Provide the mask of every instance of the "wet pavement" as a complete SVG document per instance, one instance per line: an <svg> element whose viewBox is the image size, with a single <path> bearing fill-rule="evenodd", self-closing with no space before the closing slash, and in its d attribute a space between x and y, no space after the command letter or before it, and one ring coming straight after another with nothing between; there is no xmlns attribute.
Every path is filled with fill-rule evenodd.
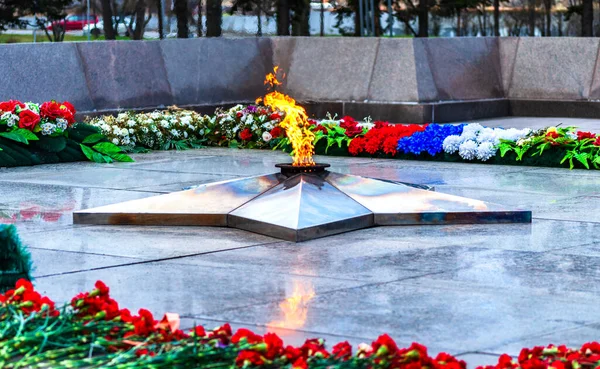
<svg viewBox="0 0 600 369"><path fill-rule="evenodd" d="M181 313L185 327L195 323L213 327L226 322L260 331L276 331L287 342L296 344L309 337L322 336L332 343L345 339L354 344L372 340L385 331L405 346L416 340L433 350L460 354L471 366L495 362L497 355L505 352L516 355L521 347L554 343L577 345L600 338L600 318L596 313L600 297L600 171L575 170L469 164L330 157L318 159L332 164L333 171L435 186L436 191L533 210L533 224L383 227L366 229L296 244L235 229L202 227L73 226L72 211L175 191L197 184L274 172L273 164L290 161L284 153L251 150L205 149L180 152L163 152L135 155L137 162L112 164L76 163L0 170L0 223L15 223L33 256L37 289L62 303L78 292L91 289L98 278L106 282L121 305L135 311L144 306L159 316L168 311Z"/></svg>

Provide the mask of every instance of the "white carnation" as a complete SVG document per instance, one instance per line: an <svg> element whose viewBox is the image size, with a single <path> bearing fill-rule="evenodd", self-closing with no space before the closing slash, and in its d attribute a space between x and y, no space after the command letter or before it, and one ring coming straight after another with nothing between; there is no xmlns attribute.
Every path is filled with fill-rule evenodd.
<svg viewBox="0 0 600 369"><path fill-rule="evenodd" d="M463 127L463 135L466 134L472 134L476 135L484 128L478 123L470 123L472 124L468 124Z"/></svg>
<svg viewBox="0 0 600 369"><path fill-rule="evenodd" d="M462 142L460 137L457 135L450 135L443 140L442 146L445 152L449 154L452 154L458 151L459 147Z"/></svg>
<svg viewBox="0 0 600 369"><path fill-rule="evenodd" d="M492 157L496 154L497 150L494 144L490 142L483 142L477 147L476 154L477 159L478 159L482 161L486 161Z"/></svg>
<svg viewBox="0 0 600 369"><path fill-rule="evenodd" d="M478 146L476 142L472 140L468 140L460 144L459 149L459 155L464 159L468 160L472 160L476 157L476 153Z"/></svg>
<svg viewBox="0 0 600 369"><path fill-rule="evenodd" d="M119 139L117 138L113 138L112 141L113 144L118 145L119 145Z"/></svg>

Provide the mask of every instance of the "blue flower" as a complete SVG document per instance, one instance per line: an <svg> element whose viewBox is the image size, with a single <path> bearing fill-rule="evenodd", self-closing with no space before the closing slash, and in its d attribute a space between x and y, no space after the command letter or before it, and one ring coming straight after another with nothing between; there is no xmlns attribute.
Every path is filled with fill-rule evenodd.
<svg viewBox="0 0 600 369"><path fill-rule="evenodd" d="M418 155L424 152L426 152L433 156L443 151L442 145L445 138L452 135L461 135L463 130L464 124L458 125L453 125L447 124L443 125L437 124L431 124L423 131L417 132L410 136L402 138L398 141L398 146L397 148L399 152Z"/></svg>

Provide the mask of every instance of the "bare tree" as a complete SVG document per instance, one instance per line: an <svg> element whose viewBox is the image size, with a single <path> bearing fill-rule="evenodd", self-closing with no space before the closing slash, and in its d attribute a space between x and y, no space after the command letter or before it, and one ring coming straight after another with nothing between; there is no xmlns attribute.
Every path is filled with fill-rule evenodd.
<svg viewBox="0 0 600 369"><path fill-rule="evenodd" d="M550 37L551 35L552 10L552 0L543 0L544 7L545 13L545 32L544 32L546 37Z"/></svg>
<svg viewBox="0 0 600 369"><path fill-rule="evenodd" d="M428 28L429 9L428 0L420 0L418 7L418 25L419 25L417 37L428 37Z"/></svg>
<svg viewBox="0 0 600 369"><path fill-rule="evenodd" d="M529 0L528 3L528 10L529 14L528 23L528 35L531 36L535 36L536 16L536 1L534 0Z"/></svg>

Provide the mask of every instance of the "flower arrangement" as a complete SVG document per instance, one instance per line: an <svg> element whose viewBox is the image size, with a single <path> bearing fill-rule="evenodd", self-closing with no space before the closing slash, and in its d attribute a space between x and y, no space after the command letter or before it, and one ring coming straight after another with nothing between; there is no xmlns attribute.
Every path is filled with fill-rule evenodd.
<svg viewBox="0 0 600 369"><path fill-rule="evenodd" d="M356 156L361 154L376 155L385 155L392 156L396 155L398 148L398 141L405 137L411 136L416 133L426 129L427 125L410 125L390 124L386 122L376 121L372 127L363 136L357 137L350 142L348 149L350 155Z"/></svg>
<svg viewBox="0 0 600 369"><path fill-rule="evenodd" d="M157 368L187 367L234 368L287 368L291 369L332 368L363 369L367 368L432 369L466 369L466 363L446 353L430 356L425 346L415 343L407 348L399 348L392 338L385 334L370 344L360 344L355 354L349 342L340 342L328 350L323 339L310 339L298 347L288 346L273 332L262 336L243 328L233 332L228 323L210 331L199 325L187 332L181 331L178 314L167 313L161 320L156 320L150 311L141 308L136 315L123 308L111 297L109 288L99 280L92 291L78 294L64 308L57 308L52 300L36 291L30 282L20 279L13 288L0 296L0 343L3 348L0 359L3 368L30 367L44 367L71 368L75 367L130 368L152 367Z"/></svg>
<svg viewBox="0 0 600 369"><path fill-rule="evenodd" d="M0 345L4 348L0 354L0 362L3 368L32 367L72 368L76 367L129 368L171 368L175 367L228 369L233 368L336 369L466 369L466 363L447 353L431 356L425 346L416 343L401 349L389 335L383 334L370 344L359 344L355 353L349 342L340 342L328 350L323 339L309 339L299 347L287 345L274 333L259 335L243 327L234 333L228 323L211 330L198 326L186 332L181 329L178 314L168 313L158 321L149 310L141 309L135 314L120 306L110 295L110 290L102 281L96 281L94 290L74 296L68 305L58 309L49 297L39 294L28 280L21 279L16 282L15 287L0 295ZM589 342L576 349L553 345L522 349L516 361L506 354L500 356L497 365L481 366L476 369L562 369L586 367L593 368L600 367L600 342Z"/></svg>
<svg viewBox="0 0 600 369"><path fill-rule="evenodd" d="M75 115L76 111L72 104L66 101L61 103L53 100L40 105L32 102L23 103L16 100L9 100L11 101L0 102L0 136L27 144L29 140L38 140L36 133L46 136L55 136L64 135L68 128L73 126L75 122Z"/></svg>
<svg viewBox="0 0 600 369"><path fill-rule="evenodd" d="M268 148L275 147L284 136L284 131L278 126L284 116L283 112L275 111L268 107L253 105L237 105L229 109L217 109L214 116L208 118L206 136L209 142L214 145L221 146L247 148Z"/></svg>
<svg viewBox="0 0 600 369"><path fill-rule="evenodd" d="M144 113L127 112L118 114L116 117L107 115L90 119L87 123L100 129L102 133L114 144L132 150L135 146L157 150L180 149L197 148L202 143L206 128L207 118L195 112L188 110L183 110L173 107L167 110Z"/></svg>
<svg viewBox="0 0 600 369"><path fill-rule="evenodd" d="M488 128L484 128L479 123L463 125L461 135L449 135L443 141L443 148L446 153L451 154L458 152L459 156L466 160L472 160L477 159L482 161L486 161L495 156L498 150L498 146L502 140L515 142L527 136L531 133L531 129L526 128L521 130L516 129Z"/></svg>
<svg viewBox="0 0 600 369"><path fill-rule="evenodd" d="M578 131L575 127L549 127L549 128L536 131L532 131L527 135L516 140L502 140L498 146L503 158L508 153L514 153L516 162L524 160L526 153L533 157L541 157L545 152L552 151L561 153L560 164L567 162L572 170L577 164L588 169L592 166L596 169L600 169L600 137L594 133Z"/></svg>
<svg viewBox="0 0 600 369"><path fill-rule="evenodd" d="M41 163L81 160L87 158L96 162L133 161L130 157L122 153L120 148L107 141L105 137L100 134L94 129L90 130L84 125L77 125L75 119L76 111L72 104L67 101L63 102L50 101L39 104L28 102L24 103L16 100L0 102L0 167L40 164ZM72 137L79 137L78 141Z"/></svg>
<svg viewBox="0 0 600 369"><path fill-rule="evenodd" d="M397 150L401 153L408 154L420 155L425 152L432 156L435 156L443 151L443 143L446 138L453 135L457 135L460 136L462 134L464 125L450 125L428 124L424 130L416 132L408 137L401 138L398 142Z"/></svg>

